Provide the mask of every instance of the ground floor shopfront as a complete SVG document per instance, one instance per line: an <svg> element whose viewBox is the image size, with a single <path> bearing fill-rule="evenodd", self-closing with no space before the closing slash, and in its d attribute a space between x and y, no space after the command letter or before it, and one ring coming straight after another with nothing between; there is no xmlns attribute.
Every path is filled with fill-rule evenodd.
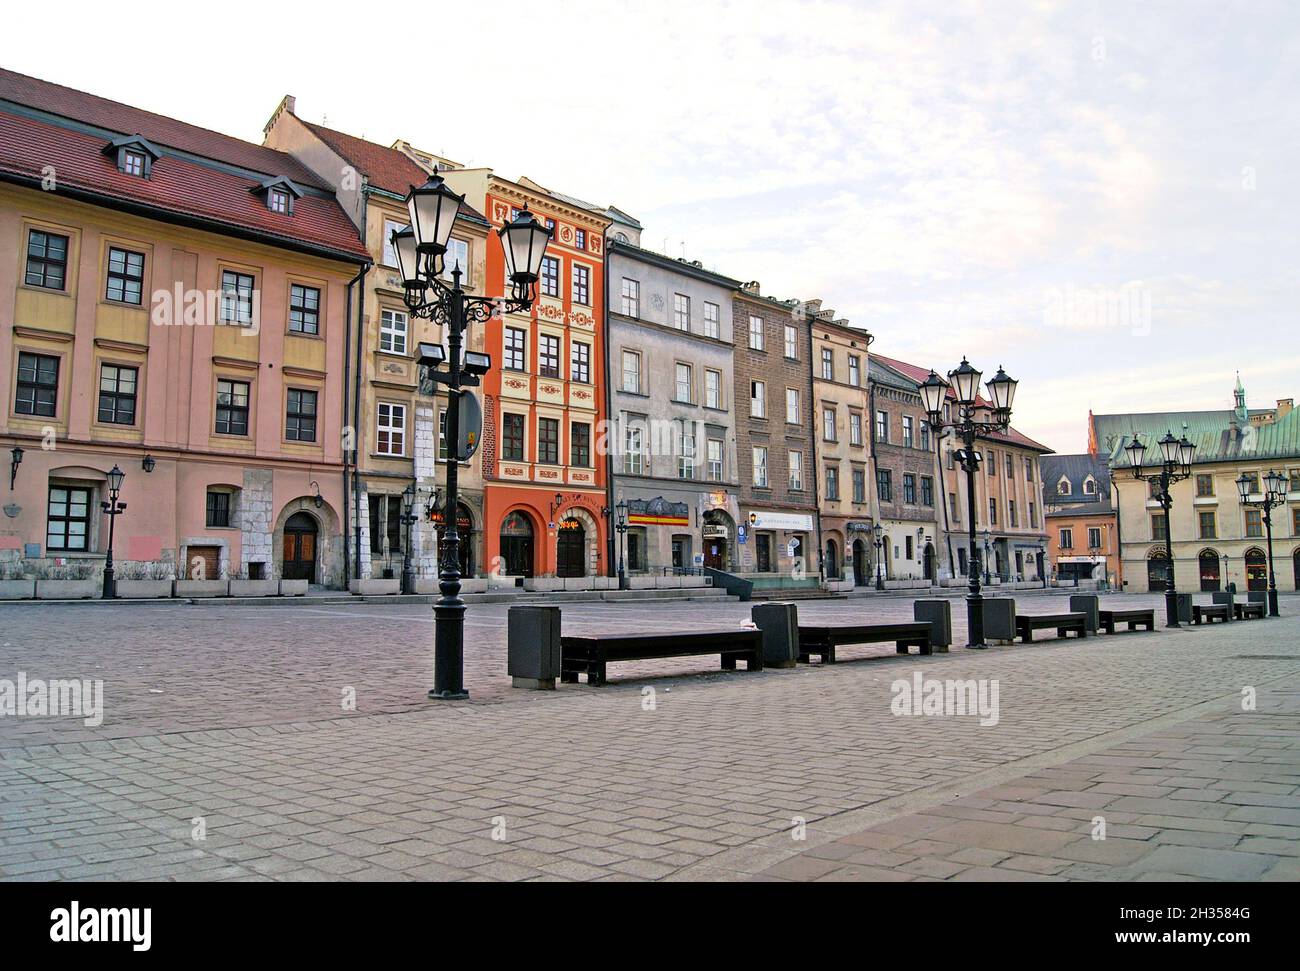
<svg viewBox="0 0 1300 971"><path fill-rule="evenodd" d="M940 559L936 541L937 531L934 523L925 521L881 518L880 523L882 528L881 541L881 571L886 580L916 580L925 579L935 583L941 578Z"/></svg>
<svg viewBox="0 0 1300 971"><path fill-rule="evenodd" d="M741 527L738 532L734 572L745 574L779 574L798 578L819 576L821 565L818 549L817 515L815 511L794 509L775 509L741 506Z"/></svg>
<svg viewBox="0 0 1300 971"><path fill-rule="evenodd" d="M615 566L621 553L626 573L634 575L692 572L707 568L731 572L735 567L737 552L737 523L739 512L737 497L727 490L694 489L630 478L616 479L615 490L617 501L626 504L627 530L615 552Z"/></svg>
<svg viewBox="0 0 1300 971"><path fill-rule="evenodd" d="M569 490L557 493L554 488L487 483L484 492L483 542L486 574L513 577L554 577L575 578L607 575L606 551L608 515L604 490Z"/></svg>
<svg viewBox="0 0 1300 971"><path fill-rule="evenodd" d="M1132 592L1162 592L1166 590L1171 568L1179 592L1213 592L1227 589L1231 584L1236 590L1260 592L1268 589L1269 561L1266 542L1255 538L1234 541L1174 543L1172 565L1166 544L1125 544L1126 588ZM1274 563L1276 588L1281 591L1300 591L1300 539L1293 537L1274 540Z"/></svg>

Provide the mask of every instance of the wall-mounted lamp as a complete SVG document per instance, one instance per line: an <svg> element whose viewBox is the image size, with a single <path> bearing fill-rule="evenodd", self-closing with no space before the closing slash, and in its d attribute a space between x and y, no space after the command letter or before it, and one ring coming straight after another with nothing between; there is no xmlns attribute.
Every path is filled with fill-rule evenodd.
<svg viewBox="0 0 1300 971"><path fill-rule="evenodd" d="M15 445L11 451L11 472L10 489L13 490L19 464L21 464L24 453L24 449Z"/></svg>
<svg viewBox="0 0 1300 971"><path fill-rule="evenodd" d="M151 454L147 454L142 461L142 469L147 473L152 473L156 466L156 461Z"/></svg>
<svg viewBox="0 0 1300 971"><path fill-rule="evenodd" d="M309 483L316 490L312 500L315 507L319 509L324 506L324 501L318 483L314 480Z"/></svg>
<svg viewBox="0 0 1300 971"><path fill-rule="evenodd" d="M550 519L553 523L556 514L562 506L564 501L564 497L562 493L557 492L555 495L550 507Z"/></svg>

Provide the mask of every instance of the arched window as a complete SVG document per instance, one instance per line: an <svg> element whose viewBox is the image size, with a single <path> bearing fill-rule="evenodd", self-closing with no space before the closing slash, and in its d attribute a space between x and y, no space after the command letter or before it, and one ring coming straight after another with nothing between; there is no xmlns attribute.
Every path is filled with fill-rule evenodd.
<svg viewBox="0 0 1300 971"><path fill-rule="evenodd" d="M1219 554L1214 549L1205 549L1199 555L1198 560L1200 580L1200 589L1204 592L1220 591L1221 587L1221 563Z"/></svg>
<svg viewBox="0 0 1300 971"><path fill-rule="evenodd" d="M1267 559L1263 550L1259 548L1252 548L1245 553L1245 562L1247 581L1247 590L1252 591L1267 591Z"/></svg>
<svg viewBox="0 0 1300 971"><path fill-rule="evenodd" d="M1057 491L1058 495L1069 496L1072 492L1072 488L1068 478L1062 476L1057 485Z"/></svg>

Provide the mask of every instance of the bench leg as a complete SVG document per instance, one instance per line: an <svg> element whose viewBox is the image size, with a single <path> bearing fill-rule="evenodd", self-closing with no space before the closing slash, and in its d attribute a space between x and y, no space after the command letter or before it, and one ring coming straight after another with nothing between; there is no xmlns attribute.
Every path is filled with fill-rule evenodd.
<svg viewBox="0 0 1300 971"><path fill-rule="evenodd" d="M909 653L909 646L910 642L904 641L898 641L896 644L896 653L905 655Z"/></svg>
<svg viewBox="0 0 1300 971"><path fill-rule="evenodd" d="M579 671L574 669L562 669L561 678L561 683L575 684L579 683Z"/></svg>
<svg viewBox="0 0 1300 971"><path fill-rule="evenodd" d="M587 682L589 686L604 686L606 683L606 665L603 663L593 663L588 666L587 676L588 678Z"/></svg>
<svg viewBox="0 0 1300 971"><path fill-rule="evenodd" d="M917 642L919 653L923 655L933 655L933 646L928 639L924 639Z"/></svg>
<svg viewBox="0 0 1300 971"><path fill-rule="evenodd" d="M746 659L746 671L759 672L764 670L764 660L762 650L760 649L748 655Z"/></svg>
<svg viewBox="0 0 1300 971"><path fill-rule="evenodd" d="M1025 644L1031 643L1032 639L1032 629L1026 628L1022 630L1020 635L1022 643Z"/></svg>
<svg viewBox="0 0 1300 971"><path fill-rule="evenodd" d="M736 670L736 655L732 654L723 654L721 657L721 666L722 670Z"/></svg>

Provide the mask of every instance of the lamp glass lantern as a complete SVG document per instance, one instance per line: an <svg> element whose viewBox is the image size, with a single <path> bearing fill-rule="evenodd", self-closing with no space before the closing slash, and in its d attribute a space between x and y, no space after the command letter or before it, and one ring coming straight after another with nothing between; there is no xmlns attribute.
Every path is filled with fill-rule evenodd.
<svg viewBox="0 0 1300 971"><path fill-rule="evenodd" d="M1264 478L1266 489L1268 493L1275 496L1285 492L1286 478L1282 473L1275 469L1268 472Z"/></svg>
<svg viewBox="0 0 1300 971"><path fill-rule="evenodd" d="M940 422L943 403L950 386L932 369L926 379L920 386L924 406L931 424L937 426Z"/></svg>
<svg viewBox="0 0 1300 971"><path fill-rule="evenodd" d="M1008 417L1011 411L1018 382L1007 375L1004 369L1000 365L997 373L986 385L996 411L1003 417Z"/></svg>
<svg viewBox="0 0 1300 971"><path fill-rule="evenodd" d="M1241 500L1244 502L1247 500L1251 490L1252 481L1250 477L1243 472L1242 475L1235 480Z"/></svg>
<svg viewBox="0 0 1300 971"><path fill-rule="evenodd" d="M1193 461L1195 450L1195 445L1184 435L1179 441L1178 445L1179 453L1179 462L1185 469L1189 469Z"/></svg>
<svg viewBox="0 0 1300 971"><path fill-rule="evenodd" d="M1172 432L1167 431L1166 436L1159 440L1163 461L1167 464L1176 464L1179 459L1179 440L1172 435Z"/></svg>
<svg viewBox="0 0 1300 971"><path fill-rule="evenodd" d="M507 276L516 285L528 286L536 282L540 276L541 266L552 231L537 220L525 205L515 218L498 231L505 255Z"/></svg>
<svg viewBox="0 0 1300 971"><path fill-rule="evenodd" d="M974 404L983 372L975 369L964 356L961 363L957 369L949 373L948 377L954 387L959 403L965 406Z"/></svg>
<svg viewBox="0 0 1300 971"><path fill-rule="evenodd" d="M617 519L617 528L621 529L626 527L627 523L628 507L626 501L622 500L616 505Z"/></svg>
<svg viewBox="0 0 1300 971"><path fill-rule="evenodd" d="M409 226L404 229L394 231L391 235L391 242L398 264L399 274L405 287L413 289L423 289L426 285L420 277L420 264L417 237Z"/></svg>
<svg viewBox="0 0 1300 971"><path fill-rule="evenodd" d="M125 473L115 464L107 474L108 485L111 493L115 494L119 492L123 481L125 477Z"/></svg>
<svg viewBox="0 0 1300 971"><path fill-rule="evenodd" d="M1145 444L1140 441L1139 437L1135 435L1130 443L1124 449L1127 454L1130 464L1136 474L1140 471L1144 463L1144 459L1147 448Z"/></svg>
<svg viewBox="0 0 1300 971"><path fill-rule="evenodd" d="M412 186L406 200L411 229L415 236L418 252L427 257L440 257L445 253L453 225L465 197L453 192L440 175L434 174L421 187Z"/></svg>

